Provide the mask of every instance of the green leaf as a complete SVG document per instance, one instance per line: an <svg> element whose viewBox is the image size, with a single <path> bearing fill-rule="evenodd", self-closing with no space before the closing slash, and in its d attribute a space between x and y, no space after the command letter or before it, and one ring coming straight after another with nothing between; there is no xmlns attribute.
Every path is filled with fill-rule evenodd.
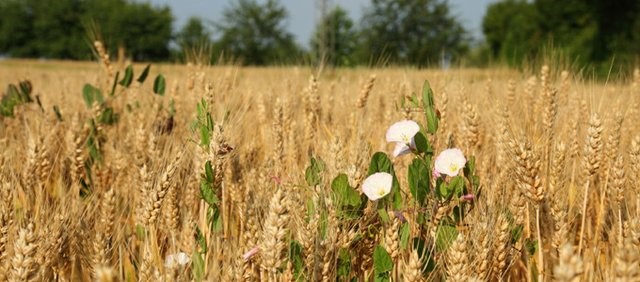
<svg viewBox="0 0 640 282"><path fill-rule="evenodd" d="M444 182L442 178L438 178L436 181L436 186L435 190L437 198L440 199L448 199L452 193L450 192L448 184Z"/></svg>
<svg viewBox="0 0 640 282"><path fill-rule="evenodd" d="M471 176L475 175L475 158L474 156L470 156L467 160L467 161L463 170L464 174L467 176Z"/></svg>
<svg viewBox="0 0 640 282"><path fill-rule="evenodd" d="M445 225L440 225L437 230L436 237L436 249L439 251L443 251L447 250L452 243L457 237L458 233L457 229L453 226Z"/></svg>
<svg viewBox="0 0 640 282"><path fill-rule="evenodd" d="M138 240L143 241L145 240L146 236L146 231L143 225L139 224L136 224L135 227L135 233Z"/></svg>
<svg viewBox="0 0 640 282"><path fill-rule="evenodd" d="M393 202L393 209L396 210L400 210L404 207L404 202L400 188L398 180L392 168L392 172L391 173L393 177L392 187L391 191L391 195Z"/></svg>
<svg viewBox="0 0 640 282"><path fill-rule="evenodd" d="M149 73L150 67L152 65L148 64L144 69L137 79L137 80L139 83L143 83L146 79Z"/></svg>
<svg viewBox="0 0 640 282"><path fill-rule="evenodd" d="M428 81L425 80L423 85L422 100L424 111L426 116L427 124L427 131L431 134L435 134L438 128L439 118L437 117L434 100L434 95Z"/></svg>
<svg viewBox="0 0 640 282"><path fill-rule="evenodd" d="M302 245L296 240L291 240L289 247L289 260L292 264L294 272L294 278L299 279L303 273L304 268L303 249Z"/></svg>
<svg viewBox="0 0 640 282"><path fill-rule="evenodd" d="M323 161L312 157L310 161L310 165L306 168L305 173L305 179L306 181L309 186L315 186L320 184L322 180L322 176L321 174L324 170L325 169L325 165Z"/></svg>
<svg viewBox="0 0 640 282"><path fill-rule="evenodd" d="M510 234L511 232L511 242L512 244L516 244L522 236L524 228L524 226L520 224L516 225L511 225Z"/></svg>
<svg viewBox="0 0 640 282"><path fill-rule="evenodd" d="M374 264L374 268L376 275L384 273L389 272L393 269L393 262L391 257L382 245L377 245L374 251L373 258Z"/></svg>
<svg viewBox="0 0 640 282"><path fill-rule="evenodd" d="M347 281L351 272L351 256L348 249L342 248L339 251L337 266L337 269L338 281Z"/></svg>
<svg viewBox="0 0 640 282"><path fill-rule="evenodd" d="M403 223L399 230L400 246L403 250L407 248L409 242L410 236L411 230L410 232L410 227L408 222L404 222L406 223Z"/></svg>
<svg viewBox="0 0 640 282"><path fill-rule="evenodd" d="M25 80L19 82L20 91L25 99L24 102L31 102L30 94L32 93L32 85L30 81L29 80Z"/></svg>
<svg viewBox="0 0 640 282"><path fill-rule="evenodd" d="M427 245L424 239L418 237L414 237L412 241L413 250L416 250L420 258L423 265L423 276L434 270L436 265L432 257L433 251L430 247L432 244Z"/></svg>
<svg viewBox="0 0 640 282"><path fill-rule="evenodd" d="M423 153L427 152L428 153L432 153L432 149L431 149L427 139L422 132L418 132L414 137L414 142L418 153Z"/></svg>
<svg viewBox="0 0 640 282"><path fill-rule="evenodd" d="M168 111L169 117L174 117L176 112L175 106L175 102L173 98L171 98L169 102L169 109Z"/></svg>
<svg viewBox="0 0 640 282"><path fill-rule="evenodd" d="M462 176L458 175L450 180L449 185L448 183L449 188L448 188L450 193L451 193L457 197L461 197L464 193L464 179Z"/></svg>
<svg viewBox="0 0 640 282"><path fill-rule="evenodd" d="M199 282L203 280L204 275L205 271L204 266L205 268L204 260L202 256L203 255L196 251L195 250L192 256L192 263L191 267L192 269L192 273L194 280Z"/></svg>
<svg viewBox="0 0 640 282"><path fill-rule="evenodd" d="M155 94L162 96L164 96L165 90L165 79L163 75L161 74L159 74L156 78L154 82L154 85L153 90Z"/></svg>
<svg viewBox="0 0 640 282"><path fill-rule="evenodd" d="M529 240L525 240L525 247L529 255L532 256L535 254L538 249L538 242L539 241L535 240L527 239Z"/></svg>
<svg viewBox="0 0 640 282"><path fill-rule="evenodd" d="M59 121L63 121L63 120L59 107L56 105L54 105L53 108L53 110L56 116L56 119Z"/></svg>
<svg viewBox="0 0 640 282"><path fill-rule="evenodd" d="M428 168L425 164L421 159L415 158L411 164L408 168L408 182L411 194L420 207L425 203L425 199L430 189L430 175Z"/></svg>
<svg viewBox="0 0 640 282"><path fill-rule="evenodd" d="M331 182L331 187L337 198L337 204L354 207L360 207L361 201L360 194L352 187L349 184L347 174L341 173Z"/></svg>
<svg viewBox="0 0 640 282"><path fill-rule="evenodd" d="M129 87L132 82L133 78L133 67L130 65L126 67L125 72L123 79L119 82L119 84L125 87Z"/></svg>
<svg viewBox="0 0 640 282"><path fill-rule="evenodd" d="M385 172L393 174L393 167L392 163L386 154L382 152L376 152L372 157L368 172L368 175L371 175L375 173L381 172Z"/></svg>
<svg viewBox="0 0 640 282"><path fill-rule="evenodd" d="M83 88L83 97L87 108L91 108L95 102L101 104L104 102L102 94L100 90L90 84L85 84Z"/></svg>
<svg viewBox="0 0 640 282"><path fill-rule="evenodd" d="M222 216L220 210L215 206L210 205L207 210L207 220L209 224L209 230L213 231L218 232L222 230Z"/></svg>
<svg viewBox="0 0 640 282"><path fill-rule="evenodd" d="M219 201L219 200L216 195L215 192L209 183L203 182L200 186L200 190L201 196L204 201L211 206L216 205Z"/></svg>
<svg viewBox="0 0 640 282"><path fill-rule="evenodd" d="M114 112L113 108L110 107L106 107L102 112L98 118L98 121L103 124L109 125L113 125L114 124L119 120L119 116L118 114Z"/></svg>
<svg viewBox="0 0 640 282"><path fill-rule="evenodd" d="M206 181L210 183L214 183L215 177L214 170L212 166L211 161L207 161L205 164L205 177Z"/></svg>
<svg viewBox="0 0 640 282"><path fill-rule="evenodd" d="M206 244L206 239L203 234L199 227L197 225L195 226L196 232L196 241L201 250L201 253L206 254L208 251L207 242Z"/></svg>
<svg viewBox="0 0 640 282"><path fill-rule="evenodd" d="M216 206L219 201L211 184L206 182L207 181L202 181L200 185L200 190L201 198L210 206Z"/></svg>
<svg viewBox="0 0 640 282"><path fill-rule="evenodd" d="M385 208L381 207L382 208L378 208L377 212L380 218L383 223L389 223L390 221L391 220L387 211Z"/></svg>
<svg viewBox="0 0 640 282"><path fill-rule="evenodd" d="M116 95L115 94L115 92L118 82L117 84L120 74L119 70L118 72L116 72L115 78L112 84L111 91L109 95L112 96Z"/></svg>

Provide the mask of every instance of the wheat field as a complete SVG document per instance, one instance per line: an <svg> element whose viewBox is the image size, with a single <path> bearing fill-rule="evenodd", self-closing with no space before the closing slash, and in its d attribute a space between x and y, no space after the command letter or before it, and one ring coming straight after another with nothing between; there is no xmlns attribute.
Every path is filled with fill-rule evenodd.
<svg viewBox="0 0 640 282"><path fill-rule="evenodd" d="M237 66L151 65L150 78L162 73L166 79L166 95L155 95L152 80L116 86L113 96L109 95L117 72L123 74L123 64L0 60L0 86L30 81L34 101L16 106L12 117L0 117L0 281L610 281L640 281L640 205L638 181L640 168L640 73L607 82L594 82L551 64L526 72L504 69L421 70L408 68L319 70L309 67L250 68ZM412 199L410 187L412 156L391 157L393 146L385 141L385 131L398 120L413 120L426 127L424 110L407 102L414 93L419 97L425 80L430 82L439 119L438 132L427 137L435 155L447 148L460 148L468 160L475 156L476 193L444 202L430 196L421 204ZM392 162L403 207L380 209L382 202L369 201L362 193L363 180L370 174L374 152L384 152ZM357 193L358 212L350 213L335 194L340 184ZM87 105L82 90L87 83L102 91L105 100ZM459 221L453 205L463 201L470 207ZM106 111L117 113L115 121L103 122ZM133 65L136 77L146 65ZM436 183L429 171L423 179Z"/></svg>

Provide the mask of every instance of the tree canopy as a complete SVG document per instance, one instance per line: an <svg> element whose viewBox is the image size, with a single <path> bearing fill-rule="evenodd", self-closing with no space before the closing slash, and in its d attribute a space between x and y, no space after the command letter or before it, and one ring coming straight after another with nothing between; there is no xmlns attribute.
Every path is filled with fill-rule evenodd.
<svg viewBox="0 0 640 282"><path fill-rule="evenodd" d="M72 59L88 59L92 58L91 41L98 34L112 52L120 46L125 47L129 55L136 60L161 60L169 57L169 42L172 37L172 26L173 16L169 7L155 7L147 3L139 3L119 0L0 0L0 52L13 57L30 57Z"/></svg>
<svg viewBox="0 0 640 282"><path fill-rule="evenodd" d="M310 42L312 55L319 60L323 60L331 65L338 66L350 66L356 63L354 56L357 47L358 39L358 34L354 27L354 23L348 15L346 11L339 6L336 6L320 20L316 27Z"/></svg>
<svg viewBox="0 0 640 282"><path fill-rule="evenodd" d="M270 63L280 62L284 63L293 61L300 56L300 50L296 44L293 35L286 30L287 10L275 0L268 0L263 5L253 0L239 0L224 11L222 20L216 23L216 27L222 35L217 44L217 49L236 58L240 59L243 64L256 65L264 65Z"/></svg>
<svg viewBox="0 0 640 282"><path fill-rule="evenodd" d="M363 17L362 28L362 35L363 41L360 45L364 58L375 59L383 56L392 62L423 66L429 65L439 62L443 57L450 58L459 58L467 49L467 37L465 29L451 13L447 0L372 0L371 5Z"/></svg>
<svg viewBox="0 0 640 282"><path fill-rule="evenodd" d="M551 50L559 52L567 59L582 66L593 64L608 67L614 57L621 63L631 63L640 53L640 1L634 0L609 1L603 0L568 0L564 1L544 0L527 1L523 0L505 0L490 5L483 20L483 30L491 53L494 57L514 65L522 64L527 58L543 56L542 52Z"/></svg>

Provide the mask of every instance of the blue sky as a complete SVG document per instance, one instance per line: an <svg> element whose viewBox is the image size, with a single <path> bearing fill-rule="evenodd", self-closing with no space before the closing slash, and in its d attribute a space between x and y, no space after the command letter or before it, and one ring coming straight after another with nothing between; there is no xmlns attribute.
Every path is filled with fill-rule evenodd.
<svg viewBox="0 0 640 282"><path fill-rule="evenodd" d="M215 21L220 20L223 10L231 5L234 0L146 0L155 5L167 5L171 7L176 19L175 24L178 29L183 25L190 16L197 16L207 20ZM280 0L280 3L285 6L289 14L287 25L289 31L295 35L298 42L304 46L307 46L317 20L319 15L317 7L317 0ZM463 24L475 39L479 39L482 37L481 26L481 22L487 7L490 3L497 2L497 0L449 0L454 14ZM354 21L358 22L363 12L364 8L369 5L370 0L327 0L331 4L337 4L347 10Z"/></svg>

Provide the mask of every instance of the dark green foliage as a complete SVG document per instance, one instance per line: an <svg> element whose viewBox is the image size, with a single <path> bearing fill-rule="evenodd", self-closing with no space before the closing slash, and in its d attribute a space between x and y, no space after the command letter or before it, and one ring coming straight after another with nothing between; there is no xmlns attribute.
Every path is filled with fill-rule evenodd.
<svg viewBox="0 0 640 282"><path fill-rule="evenodd" d="M2 96L0 100L0 115L8 117L14 117L14 108L19 105L33 102L33 98L31 97L32 87L30 81L26 80L19 82L18 86L12 84L8 84L6 92Z"/></svg>
<svg viewBox="0 0 640 282"><path fill-rule="evenodd" d="M294 276L296 279L300 279L303 274L304 264L303 251L303 247L299 242L295 240L291 240L289 247L289 261L293 264Z"/></svg>
<svg viewBox="0 0 640 282"><path fill-rule="evenodd" d="M254 0L239 0L224 10L222 21L216 22L216 28L222 35L217 44L217 49L239 60L245 65L265 65L271 63L282 63L293 62L299 57L300 51L294 40L294 36L285 29L285 22L288 14L285 8L276 0L267 0L263 5Z"/></svg>
<svg viewBox="0 0 640 282"><path fill-rule="evenodd" d="M338 208L340 217L347 218L357 218L362 215L362 212L366 204L366 196L362 195L352 187L349 185L347 174L340 174L331 182L331 187L334 194L335 202Z"/></svg>
<svg viewBox="0 0 640 282"><path fill-rule="evenodd" d="M151 65L150 64L146 66L140 75L137 79L138 82L140 83L144 83L144 82L148 76Z"/></svg>
<svg viewBox="0 0 640 282"><path fill-rule="evenodd" d="M165 92L165 79L163 75L161 74L159 74L154 81L154 83L153 90L155 94L162 96L164 96Z"/></svg>
<svg viewBox="0 0 640 282"><path fill-rule="evenodd" d="M85 104L87 108L91 108L95 102L101 104L105 101L102 95L101 90L95 87L90 84L85 84L83 88L83 97Z"/></svg>
<svg viewBox="0 0 640 282"><path fill-rule="evenodd" d="M543 0L528 1L520 0L506 0L490 5L483 20L483 29L491 55L495 58L513 65L520 65L529 60L557 54L579 68L590 65L595 67L596 75L606 74L614 56L622 67L632 65L640 52L640 2L636 0L609 1L601 0L569 0L565 1Z"/></svg>
<svg viewBox="0 0 640 282"><path fill-rule="evenodd" d="M393 63L401 63L419 66L425 66L437 64L442 59L443 55L456 60L467 51L467 37L466 32L462 26L452 14L447 1L439 0L372 0L371 5L363 17L362 30L361 56L363 60L383 58Z"/></svg>
<svg viewBox="0 0 640 282"><path fill-rule="evenodd" d="M121 0L0 0L0 53L15 57L33 57L67 59L89 59L93 57L91 48L94 37L104 40L109 53L113 53L121 45L134 60L156 60L167 59L169 55L168 45L172 35L172 24L173 18L169 8L154 7L147 3Z"/></svg>
<svg viewBox="0 0 640 282"><path fill-rule="evenodd" d="M379 245L374 249L373 257L374 267L374 281L390 281L390 273L393 268L393 262L391 257L388 253L383 246Z"/></svg>
<svg viewBox="0 0 640 282"><path fill-rule="evenodd" d="M325 168L325 164L322 160L318 159L312 157L310 161L310 165L306 168L305 173L305 179L307 183L309 186L313 186L321 184L322 180L322 172L323 172Z"/></svg>
<svg viewBox="0 0 640 282"><path fill-rule="evenodd" d="M125 87L129 87L133 80L133 67L130 65L126 67L125 72L123 79L119 82L119 84Z"/></svg>
<svg viewBox="0 0 640 282"><path fill-rule="evenodd" d="M176 38L178 44L183 52L189 52L195 49L201 48L210 45L212 40L212 34L205 25L202 19L197 17L190 17L184 27L177 33Z"/></svg>
<svg viewBox="0 0 640 282"><path fill-rule="evenodd" d="M416 158L411 164L408 169L408 182L411 194L419 206L424 205L426 197L430 190L430 177L431 173L428 167L423 160Z"/></svg>
<svg viewBox="0 0 640 282"><path fill-rule="evenodd" d="M339 6L335 6L318 24L311 39L311 54L320 62L324 61L330 65L339 66L351 66L357 63L354 57L358 41L358 35L353 22L349 17L346 11Z"/></svg>

